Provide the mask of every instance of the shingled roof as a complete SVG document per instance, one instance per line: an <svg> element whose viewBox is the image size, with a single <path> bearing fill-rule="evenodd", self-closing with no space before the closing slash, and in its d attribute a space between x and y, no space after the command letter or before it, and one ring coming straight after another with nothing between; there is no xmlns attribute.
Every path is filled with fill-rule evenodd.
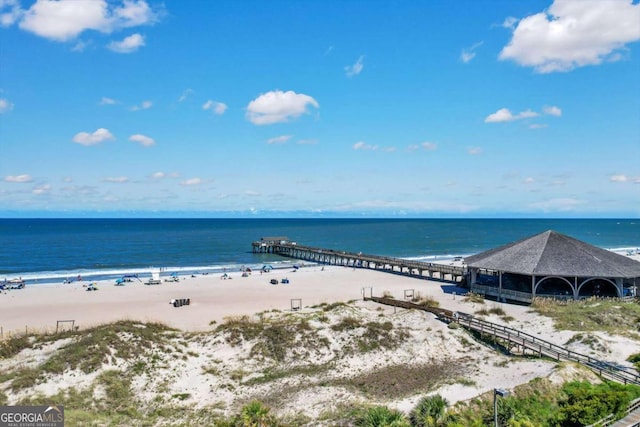
<svg viewBox="0 0 640 427"><path fill-rule="evenodd" d="M549 229L548 231L493 249L465 258L466 264L471 267L528 275L543 276L564 276L629 278L640 277L640 262L604 249L599 248Z"/></svg>

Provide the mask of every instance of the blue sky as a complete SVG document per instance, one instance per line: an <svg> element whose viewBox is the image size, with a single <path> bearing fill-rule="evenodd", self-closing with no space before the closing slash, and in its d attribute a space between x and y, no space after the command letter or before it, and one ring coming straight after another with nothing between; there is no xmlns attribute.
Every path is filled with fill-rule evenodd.
<svg viewBox="0 0 640 427"><path fill-rule="evenodd" d="M465 1L204 1L0 0L0 216L232 216L541 217L639 217L640 209L640 4L629 0Z"/></svg>

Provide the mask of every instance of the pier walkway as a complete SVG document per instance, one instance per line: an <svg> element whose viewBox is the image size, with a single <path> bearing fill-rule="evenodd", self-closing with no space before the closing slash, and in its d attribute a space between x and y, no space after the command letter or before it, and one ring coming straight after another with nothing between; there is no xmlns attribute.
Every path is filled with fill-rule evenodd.
<svg viewBox="0 0 640 427"><path fill-rule="evenodd" d="M464 282L467 274L467 269L463 267L443 264L424 262L399 258L387 257L358 253L301 245L291 241L284 237L266 237L252 243L253 253L271 253L300 260L324 264L358 268L365 268L385 271L414 277L427 278L456 283Z"/></svg>

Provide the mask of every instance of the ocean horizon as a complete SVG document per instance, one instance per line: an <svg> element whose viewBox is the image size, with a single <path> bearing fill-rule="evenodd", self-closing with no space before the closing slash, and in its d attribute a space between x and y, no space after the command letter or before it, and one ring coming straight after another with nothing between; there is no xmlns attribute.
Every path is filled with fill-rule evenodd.
<svg viewBox="0 0 640 427"><path fill-rule="evenodd" d="M237 270L243 267L258 268L266 263L278 268L289 268L296 261L273 254L256 254L252 252L251 242L270 236L286 237L301 244L324 248L427 261L442 260L468 256L549 230L554 230L599 247L619 252L636 251L640 248L640 219L389 219L379 218L357 219L107 219L0 219L0 280L22 277L29 283L55 283L81 276L86 280L95 280L135 274L142 278L149 277L152 270L162 268L165 274L203 274Z"/></svg>

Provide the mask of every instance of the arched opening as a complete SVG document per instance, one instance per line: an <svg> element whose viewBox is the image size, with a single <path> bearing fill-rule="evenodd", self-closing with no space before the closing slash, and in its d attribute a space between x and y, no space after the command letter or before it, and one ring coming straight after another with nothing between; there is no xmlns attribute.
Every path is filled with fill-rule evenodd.
<svg viewBox="0 0 640 427"><path fill-rule="evenodd" d="M573 288L570 282L566 278L560 277L545 277L537 283L535 292L536 296L542 297L567 298L573 298Z"/></svg>
<svg viewBox="0 0 640 427"><path fill-rule="evenodd" d="M578 293L578 297L619 297L617 288L615 284L608 279L596 278L588 279L579 286Z"/></svg>

